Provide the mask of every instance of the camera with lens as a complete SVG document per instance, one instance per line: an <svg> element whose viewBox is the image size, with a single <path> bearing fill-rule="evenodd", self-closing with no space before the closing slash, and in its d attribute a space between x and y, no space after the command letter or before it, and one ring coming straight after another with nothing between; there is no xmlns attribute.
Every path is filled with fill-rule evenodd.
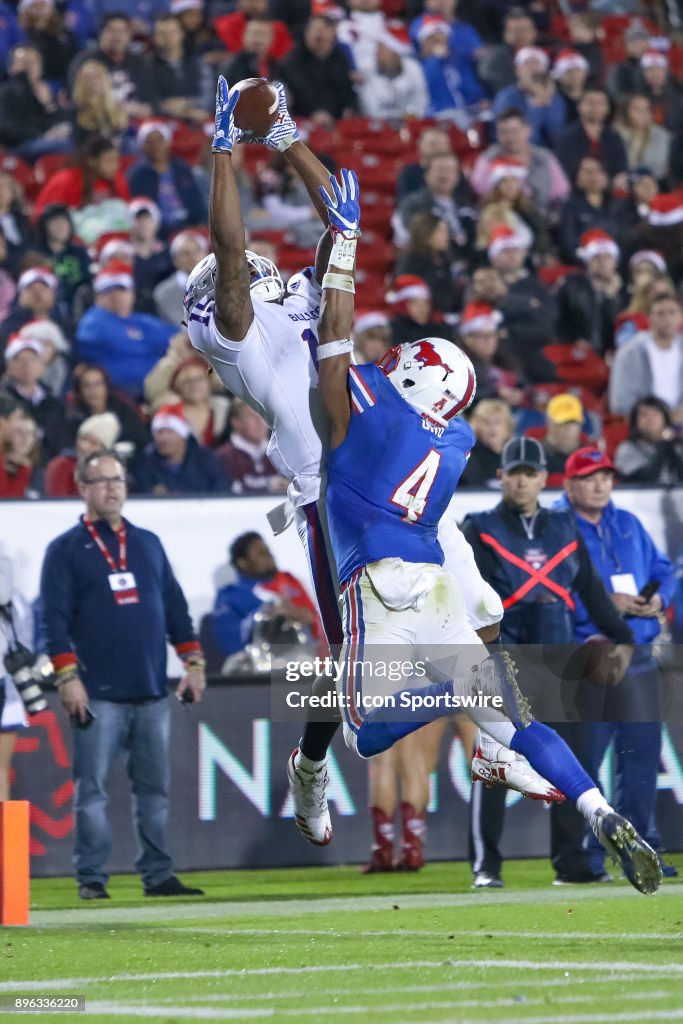
<svg viewBox="0 0 683 1024"><path fill-rule="evenodd" d="M19 694L29 715L35 715L47 709L47 703L43 691L43 687L52 684L55 678L52 662L45 654L36 654L23 645L17 642L11 646L4 658L4 667L13 680Z"/></svg>

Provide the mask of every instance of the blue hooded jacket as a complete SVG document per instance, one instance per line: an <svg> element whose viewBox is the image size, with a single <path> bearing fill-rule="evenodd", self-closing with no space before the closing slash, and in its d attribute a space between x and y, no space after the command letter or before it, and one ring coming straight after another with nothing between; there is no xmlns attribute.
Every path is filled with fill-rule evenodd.
<svg viewBox="0 0 683 1024"><path fill-rule="evenodd" d="M641 522L633 513L616 507L610 500L598 524L593 524L574 511L577 524L586 544L592 561L608 592L614 593L611 579L614 574L632 573L639 592L648 581L660 581L659 595L665 608L672 602L675 590L675 569L670 559L657 549ZM637 646L651 644L661 631L657 617L645 618L626 616L625 620L633 631ZM577 641L581 642L598 632L580 599L576 597L575 633ZM567 496L563 495L553 507L573 510Z"/></svg>

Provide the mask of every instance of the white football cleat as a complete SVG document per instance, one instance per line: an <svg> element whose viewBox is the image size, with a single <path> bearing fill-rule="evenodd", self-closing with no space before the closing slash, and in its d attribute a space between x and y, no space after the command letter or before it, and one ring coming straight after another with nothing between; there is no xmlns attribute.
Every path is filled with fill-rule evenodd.
<svg viewBox="0 0 683 1024"><path fill-rule="evenodd" d="M484 755L481 746L478 746L473 757L471 768L472 781L481 781L488 785L500 785L518 792L531 799L549 802L564 802L565 795L533 769L525 757L503 746L499 747L494 759Z"/></svg>
<svg viewBox="0 0 683 1024"><path fill-rule="evenodd" d="M294 815L296 824L303 836L314 845L325 846L331 842L333 831L326 795L326 790L328 781L327 760L323 761L319 770L315 772L309 772L295 766L295 760L299 752L298 746L292 753L287 765L287 773L294 806Z"/></svg>

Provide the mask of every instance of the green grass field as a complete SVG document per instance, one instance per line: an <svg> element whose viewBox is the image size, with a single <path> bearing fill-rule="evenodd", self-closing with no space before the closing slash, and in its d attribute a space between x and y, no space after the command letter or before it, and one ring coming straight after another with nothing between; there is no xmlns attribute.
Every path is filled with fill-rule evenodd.
<svg viewBox="0 0 683 1024"><path fill-rule="evenodd" d="M154 1022L231 1021L376 1022L380 1024L463 1024L481 1022L540 1024L683 1020L683 884L668 881L656 897L641 897L624 880L603 886L552 888L552 873L547 861L507 863L503 891L471 892L468 867L462 863L430 865L417 875L360 876L355 867L184 874L183 880L203 886L205 898L164 900L143 899L136 877L116 877L110 882L111 901L84 904L77 900L73 879L34 881L31 927L2 930L0 998L5 1006L9 996L85 996L88 1015L102 1022L143 1019ZM82 1021L81 1013L40 1013L45 1022ZM683 869L683 857L672 858Z"/></svg>

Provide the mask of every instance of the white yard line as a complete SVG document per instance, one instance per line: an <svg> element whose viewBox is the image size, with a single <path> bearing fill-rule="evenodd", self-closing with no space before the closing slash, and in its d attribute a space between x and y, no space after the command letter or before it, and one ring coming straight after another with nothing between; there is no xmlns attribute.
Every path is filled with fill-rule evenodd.
<svg viewBox="0 0 683 1024"><path fill-rule="evenodd" d="M542 971L557 970L582 973L600 972L604 974L616 971L655 977L683 977L683 964L668 964L646 965L639 962L619 961L593 961L589 963L562 961L545 961L497 958L493 959L475 958L458 960L428 961L392 961L384 963L319 964L302 967L227 968L218 970L138 973L123 973L106 976L84 976L35 981L0 981L0 992L44 991L72 989L87 984L106 984L206 978L281 976L304 976L308 974L339 973L425 969L461 969L480 970L504 967L527 971Z"/></svg>
<svg viewBox="0 0 683 1024"><path fill-rule="evenodd" d="M593 1013L585 1015L569 1015L554 1014L542 1017L534 1016L507 1018L496 1017L494 1024L613 1024L613 1022L634 1022L634 1024L644 1024L642 1022L679 1020L683 1019L683 1009L679 1010L641 1010L636 1012L610 1013ZM406 1020L392 1022L392 1024L452 1024L442 1019L418 1022ZM480 1019L469 1019L459 1018L456 1024L492 1024L492 1022ZM523 1009L525 1004L521 1003L519 1009Z"/></svg>
<svg viewBox="0 0 683 1024"><path fill-rule="evenodd" d="M411 937L444 938L452 934L456 939L462 937L487 938L524 938L570 940L609 940L666 941L683 939L683 932L630 932L608 933L598 930L591 932L577 932L573 931L549 932L541 928L531 931L512 931L489 928L469 930L457 927L453 929L445 927L439 930L405 929L399 927L391 930L356 930L351 924L348 930L331 929L251 928L209 928L187 924L178 924L174 926L155 926L155 931L190 931L194 934L208 934L216 936L262 935L271 936L285 936L297 935L314 937L347 938Z"/></svg>
<svg viewBox="0 0 683 1024"><path fill-rule="evenodd" d="M399 982L390 986L372 987L363 986L362 996L391 994L395 996L399 992L403 995L428 994L486 989L491 990L491 979L485 981L473 982L458 982L427 985L413 985L403 986ZM269 1002L290 999L301 999L301 989L255 994L234 994L230 993L192 996L192 1004L251 1002ZM554 979L533 979L533 991L547 988L559 988L587 984L586 980L570 977ZM659 999L677 995L677 991L651 990L647 992L629 993L628 998L646 999L650 998ZM523 986L524 982L520 978L514 979L496 979L496 988ZM340 997L348 998L350 994L347 989L333 989L327 988L326 993L330 1001ZM621 982L637 982L628 975L612 975L609 979L610 984ZM170 996L154 1000L159 1004L176 1004L178 996ZM560 993L551 995L553 1003L565 1001L565 997ZM145 1005L145 1000L143 996L133 1005ZM525 998L518 995L514 1002L524 1002ZM588 984L602 984L598 979L592 979ZM585 1000L595 998L594 996L584 996ZM639 978L637 983L642 984L643 979Z"/></svg>
<svg viewBox="0 0 683 1024"><path fill-rule="evenodd" d="M388 910L397 905L404 909L421 909L519 904L574 904L584 900L644 898L629 886L614 883L587 888L569 887L516 891L475 892L452 894L439 893L402 895L340 897L312 899L308 895L288 900L262 900L211 902L199 902L130 907L83 907L61 910L33 910L30 924L44 927L71 925L82 926L87 923L171 922L192 919L238 918L250 916L291 917L294 908L297 915L382 910ZM667 900L683 895L683 882L665 885L657 898Z"/></svg>
<svg viewBox="0 0 683 1024"><path fill-rule="evenodd" d="M375 1004L337 1006L329 1002L322 1006L287 1008L270 1007L242 1009L225 1009L176 1005L168 1006L164 1003L148 1004L129 1003L125 1004L103 1001L88 1002L86 1012L90 1015L104 1015L111 1013L118 1015L140 1016L163 1015L171 1013L175 1016L198 1016L197 1011L205 1010L207 1017L217 1018L222 1017L232 1019L241 1017L258 1018L315 1016L323 1019L331 1014L352 1015L373 1013L380 1009L383 1015L415 1011L438 1010L459 1011L466 1008L485 1009L498 1009L514 1007L525 1008L544 1005L545 1000L541 998L502 998L493 1000L433 1001L406 1002L383 1004L380 1008ZM555 1003L572 1004L591 1002L594 996L574 995L558 999ZM642 994L633 998L648 999L670 997L670 993Z"/></svg>

